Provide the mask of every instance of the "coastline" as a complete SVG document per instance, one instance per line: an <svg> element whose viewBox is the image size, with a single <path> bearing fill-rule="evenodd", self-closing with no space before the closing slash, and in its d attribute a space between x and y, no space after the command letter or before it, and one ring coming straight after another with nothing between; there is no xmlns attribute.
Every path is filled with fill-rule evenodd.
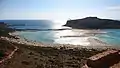
<svg viewBox="0 0 120 68"><path fill-rule="evenodd" d="M12 43L10 44L18 47L18 50L16 51L11 59L6 61L2 64L1 63L1 68L24 68L22 67L31 68L64 68L62 67L69 68L83 68L84 64L85 65L88 58L99 53L101 53L108 50L116 49L118 49L110 46L79 46L62 44L63 45L59 44L50 44L52 45L56 45L54 46L45 46L45 44L42 45L44 46L35 46L35 44L33 45L29 43L30 44L26 43L26 44L16 41L16 42L12 39L5 37L0 38L3 40L5 40L5 42L7 42ZM13 39L16 40L18 39Z"/></svg>
<svg viewBox="0 0 120 68"><path fill-rule="evenodd" d="M16 39L12 38L2 37L1 38L14 43L22 44L34 46L48 47L55 47L56 48L65 47L69 49L74 48L79 48L77 49L82 48L93 49L91 48L98 49L98 48L101 49L113 48L117 49L120 48L119 46L113 46L108 44L103 41L102 41L97 38L89 38L88 41L90 42L89 46L78 45L68 44L51 44L53 43L49 44L46 44L41 42L31 41L28 40L24 38L19 36L18 31L14 32L8 34L17 38Z"/></svg>
<svg viewBox="0 0 120 68"><path fill-rule="evenodd" d="M12 58L8 60L3 63L2 63L0 67L3 68L24 68L22 67L27 68L82 68L83 65L85 65L87 59L92 56L105 51L108 50L117 49L118 47L115 48L114 46L105 46L108 44L102 45L104 46L99 46L98 47L98 43L101 45L104 43L99 41L99 40L91 38L90 40L93 45L92 45L90 46L75 45L69 44L45 44L32 41L29 41L26 39L17 35L17 30L16 32L12 31L14 32L9 32L9 37L2 35L1 34L0 40L3 40L3 43L1 43L2 45L7 46L7 45L10 46L12 45L18 47L18 50L13 54L14 53L10 53L12 54ZM6 44L6 45L4 44L5 42ZM97 45L97 46L93 46L96 45ZM96 41L96 44L95 43ZM7 44L8 43L10 44Z"/></svg>
<svg viewBox="0 0 120 68"><path fill-rule="evenodd" d="M29 68L64 68L62 67L69 68L82 68L82 67L86 62L87 58L88 58L94 55L102 52L106 50L109 50L107 49L95 49L79 48L81 49L73 48L71 49L63 47L58 48L50 47L33 46L22 44L20 44L12 42L5 40L4 41L4 42L8 42L12 45L17 46L19 48L12 56L12 58L6 61L0 65L1 68L24 68L22 67Z"/></svg>

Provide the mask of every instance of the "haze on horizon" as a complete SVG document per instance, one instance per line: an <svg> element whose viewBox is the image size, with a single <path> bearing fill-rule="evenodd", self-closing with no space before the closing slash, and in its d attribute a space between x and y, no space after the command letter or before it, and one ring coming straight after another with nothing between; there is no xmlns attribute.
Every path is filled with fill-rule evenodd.
<svg viewBox="0 0 120 68"><path fill-rule="evenodd" d="M68 20L69 18L72 19L78 19L89 16L96 16L102 18L119 19L120 21L120 0L0 0L0 19L47 19L57 21L64 20Z"/></svg>

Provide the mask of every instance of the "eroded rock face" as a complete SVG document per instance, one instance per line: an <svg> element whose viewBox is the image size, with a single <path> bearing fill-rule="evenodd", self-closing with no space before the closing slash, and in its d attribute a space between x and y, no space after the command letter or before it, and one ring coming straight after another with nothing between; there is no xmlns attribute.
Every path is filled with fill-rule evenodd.
<svg viewBox="0 0 120 68"><path fill-rule="evenodd" d="M87 63L88 67L95 68L108 68L112 66L120 61L120 57L119 52L118 50L110 50L103 52L93 56L89 58L88 57Z"/></svg>
<svg viewBox="0 0 120 68"><path fill-rule="evenodd" d="M120 27L120 21L116 20L106 19L102 19L95 17L85 17L87 18L73 20L68 20L66 24L63 26L66 26L79 29L119 29Z"/></svg>

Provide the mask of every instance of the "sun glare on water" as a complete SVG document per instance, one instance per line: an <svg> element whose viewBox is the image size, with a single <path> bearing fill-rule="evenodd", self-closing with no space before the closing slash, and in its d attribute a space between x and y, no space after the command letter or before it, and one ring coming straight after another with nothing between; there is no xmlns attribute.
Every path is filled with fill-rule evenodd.
<svg viewBox="0 0 120 68"><path fill-rule="evenodd" d="M88 39L89 37L74 37L74 36L78 36L81 35L85 33L82 33L83 32L83 30L64 30L64 31L57 32L55 35L58 38L54 39L55 41L54 43L61 43L61 44L74 44L74 45L83 45L83 46L88 46L90 43L88 42ZM73 36L73 37L72 37Z"/></svg>

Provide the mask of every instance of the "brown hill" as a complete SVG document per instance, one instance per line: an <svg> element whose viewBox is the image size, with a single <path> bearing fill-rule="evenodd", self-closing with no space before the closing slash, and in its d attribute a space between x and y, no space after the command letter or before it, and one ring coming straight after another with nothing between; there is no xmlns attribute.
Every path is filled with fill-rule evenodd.
<svg viewBox="0 0 120 68"><path fill-rule="evenodd" d="M79 29L119 29L120 27L120 21L116 20L106 19L102 19L95 17L85 17L87 18L73 20L68 20L66 24L63 26L66 26Z"/></svg>

